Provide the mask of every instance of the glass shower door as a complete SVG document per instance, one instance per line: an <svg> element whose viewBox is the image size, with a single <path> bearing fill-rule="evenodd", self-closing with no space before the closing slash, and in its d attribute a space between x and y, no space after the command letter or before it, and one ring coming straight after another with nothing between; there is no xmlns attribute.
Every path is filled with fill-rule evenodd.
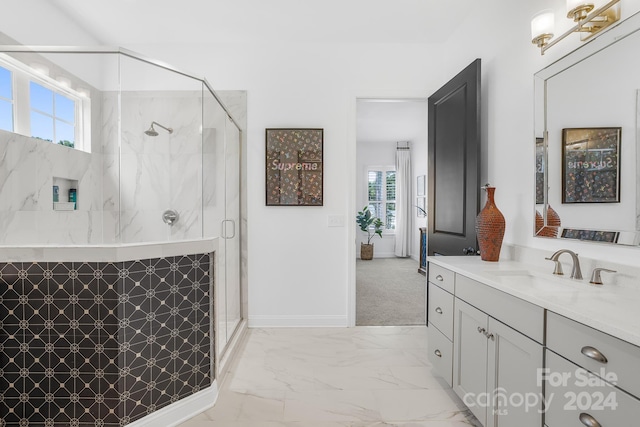
<svg viewBox="0 0 640 427"><path fill-rule="evenodd" d="M240 132L233 122L227 117L225 123L225 224L224 235L226 259L225 264L226 330L227 343L230 340L241 319L240 262L240 146Z"/></svg>
<svg viewBox="0 0 640 427"><path fill-rule="evenodd" d="M214 297L216 353L217 359L221 360L232 336L241 319L240 268L240 132L215 98L205 87L204 92L203 161L203 197L204 237L218 237L218 248L215 254L215 276Z"/></svg>

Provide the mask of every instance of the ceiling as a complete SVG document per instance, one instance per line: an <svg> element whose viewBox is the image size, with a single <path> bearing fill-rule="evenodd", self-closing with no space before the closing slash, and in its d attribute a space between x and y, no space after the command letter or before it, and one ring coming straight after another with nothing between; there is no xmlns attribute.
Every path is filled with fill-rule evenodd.
<svg viewBox="0 0 640 427"><path fill-rule="evenodd" d="M356 138L358 142L367 144L388 143L394 144L400 141L426 141L427 99L419 100L361 100L357 102L357 119Z"/></svg>
<svg viewBox="0 0 640 427"><path fill-rule="evenodd" d="M110 46L129 46L175 44L280 43L443 43L478 6L477 0L201 0L47 0L101 43ZM373 102L367 100L359 102L357 138L360 142L376 143L412 140L425 133L426 107L418 102Z"/></svg>
<svg viewBox="0 0 640 427"><path fill-rule="evenodd" d="M289 42L358 43L442 43L458 26L463 15L473 13L473 6L480 2L470 0L250 0L49 0L60 10L103 44L117 46L176 43L258 43Z"/></svg>

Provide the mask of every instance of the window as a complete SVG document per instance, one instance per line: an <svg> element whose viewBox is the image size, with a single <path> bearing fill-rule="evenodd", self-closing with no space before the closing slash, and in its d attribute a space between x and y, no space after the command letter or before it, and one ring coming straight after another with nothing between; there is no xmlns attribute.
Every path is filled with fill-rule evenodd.
<svg viewBox="0 0 640 427"><path fill-rule="evenodd" d="M12 132L14 131L13 118L13 79L12 72L6 68L0 66L0 129Z"/></svg>
<svg viewBox="0 0 640 427"><path fill-rule="evenodd" d="M368 171L368 205L373 215L381 219L385 225L385 230L393 232L396 227L396 174L395 167L370 167Z"/></svg>
<svg viewBox="0 0 640 427"><path fill-rule="evenodd" d="M59 81L30 67L6 54L0 54L0 129L74 148L90 152L90 99L83 89L75 90L60 81L70 80L63 76L57 76Z"/></svg>
<svg viewBox="0 0 640 427"><path fill-rule="evenodd" d="M75 127L76 105L75 101L66 96L32 81L30 83L30 102L31 112L30 116L31 130L31 135L34 137L70 147L75 147Z"/></svg>

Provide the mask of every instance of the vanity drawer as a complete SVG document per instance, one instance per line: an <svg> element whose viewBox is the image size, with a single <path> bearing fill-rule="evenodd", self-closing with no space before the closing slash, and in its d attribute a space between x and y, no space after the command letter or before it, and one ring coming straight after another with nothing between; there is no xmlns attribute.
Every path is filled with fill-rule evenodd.
<svg viewBox="0 0 640 427"><path fill-rule="evenodd" d="M634 345L552 312L547 312L547 345L550 349L584 368L601 376L603 372L617 376L617 386L636 396L640 397L640 370L638 366L640 359L640 348ZM606 358L598 362L598 352Z"/></svg>
<svg viewBox="0 0 640 427"><path fill-rule="evenodd" d="M453 345L451 341L436 328L431 325L428 328L428 358L436 372L444 379L449 386L452 386L453 368Z"/></svg>
<svg viewBox="0 0 640 427"><path fill-rule="evenodd" d="M640 417L640 400L609 384L589 373L583 369L548 350L546 352L548 370L545 391L545 400L550 403L546 410L545 422L548 427L583 427L588 426L617 427L636 426ZM600 424L593 423L594 419Z"/></svg>
<svg viewBox="0 0 640 427"><path fill-rule="evenodd" d="M454 293L455 274L451 271L444 268L433 263L429 263L429 276L428 281L438 286L452 294Z"/></svg>
<svg viewBox="0 0 640 427"><path fill-rule="evenodd" d="M429 285L428 312L428 319L430 324L434 326L450 340L453 340L453 318L454 296L446 291L431 283Z"/></svg>
<svg viewBox="0 0 640 427"><path fill-rule="evenodd" d="M544 309L538 306L458 274L456 278L456 296L498 320L541 344L544 344Z"/></svg>

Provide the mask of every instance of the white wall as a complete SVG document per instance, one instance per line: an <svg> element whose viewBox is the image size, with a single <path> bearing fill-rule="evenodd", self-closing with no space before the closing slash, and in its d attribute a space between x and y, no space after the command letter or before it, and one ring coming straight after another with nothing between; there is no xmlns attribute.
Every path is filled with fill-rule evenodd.
<svg viewBox="0 0 640 427"><path fill-rule="evenodd" d="M249 325L347 325L347 318L349 262L355 262L355 249L360 240L355 234L355 199L349 200L350 189L355 187L355 138L349 139L355 127L355 99L360 96L402 97L408 93L426 98L435 88L430 80L443 78L440 73L432 71L434 59L429 52L439 57L437 47L426 45L394 45L372 44L350 45L326 44L300 45L295 44L262 46L238 45L211 45L150 46L130 46L134 50L145 50L145 54L159 57L188 69L201 70L214 87L224 89L242 88L248 90L248 161L249 275ZM323 207L264 207L264 131L271 127L324 127L324 153L325 171ZM342 215L345 220L346 227L327 227L328 215Z"/></svg>
<svg viewBox="0 0 640 427"><path fill-rule="evenodd" d="M557 242L533 237L534 170L533 129L533 73L579 44L571 40L559 44L542 57L530 41L530 17L539 10L548 7L556 8L559 21L565 2L548 0L521 2L509 0L486 0L483 12L470 18L462 31L452 37L444 47L424 44L398 45L370 43L356 44L283 44L273 45L225 44L221 41L201 44L125 46L131 49L204 74L216 89L247 89L249 122L247 134L249 260L249 320L251 325L346 325L349 300L349 284L356 240L354 214L349 186L355 184L355 98L364 95L402 96L406 92L427 97L451 77L479 56L483 61L482 137L489 151L485 154L487 179L497 187L496 202L508 221L505 242L552 250L562 246L578 250L581 255L632 263L638 258L638 249L595 245L577 242ZM322 127L325 131L325 157L324 206L315 208L267 208L264 204L264 128L279 127ZM327 227L327 215L343 215L346 227ZM46 24L38 37L29 37L32 43L50 44ZM639 9L640 0L622 0L625 14ZM62 44L61 36L53 40Z"/></svg>

